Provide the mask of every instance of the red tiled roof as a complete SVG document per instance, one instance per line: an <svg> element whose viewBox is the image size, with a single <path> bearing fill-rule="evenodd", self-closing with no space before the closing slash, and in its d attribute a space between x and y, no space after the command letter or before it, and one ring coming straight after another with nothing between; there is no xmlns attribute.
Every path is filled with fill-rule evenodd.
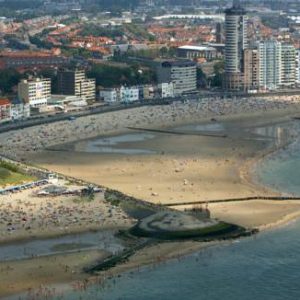
<svg viewBox="0 0 300 300"><path fill-rule="evenodd" d="M10 101L7 99L0 99L0 106L9 105L10 105Z"/></svg>

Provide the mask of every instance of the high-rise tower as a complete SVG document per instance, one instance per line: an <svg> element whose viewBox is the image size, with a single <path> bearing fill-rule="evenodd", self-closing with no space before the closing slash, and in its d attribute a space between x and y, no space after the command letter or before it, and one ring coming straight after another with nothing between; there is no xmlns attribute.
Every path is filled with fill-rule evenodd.
<svg viewBox="0 0 300 300"><path fill-rule="evenodd" d="M241 89L243 84L243 69L244 51L247 47L247 19L246 12L238 0L234 0L233 6L225 11L225 36L226 40L225 45L225 86L227 90L231 90L233 91Z"/></svg>

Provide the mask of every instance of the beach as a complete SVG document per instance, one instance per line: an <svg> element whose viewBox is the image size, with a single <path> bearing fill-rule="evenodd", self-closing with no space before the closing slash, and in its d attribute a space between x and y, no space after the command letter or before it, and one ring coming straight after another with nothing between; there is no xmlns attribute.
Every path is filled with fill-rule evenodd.
<svg viewBox="0 0 300 300"><path fill-rule="evenodd" d="M211 200L248 197L260 195L264 197L281 194L254 181L251 166L258 160L283 146L289 138L283 135L259 138L250 130L265 126L272 126L277 122L284 122L290 119L290 111L283 110L274 112L244 116L240 123L240 116L230 117L224 117L221 121L230 124L225 131L229 138L218 138L203 136L185 135L155 134L155 138L140 141L121 144L122 149L131 149L152 150L155 154L139 155L127 155L100 153L85 151L86 141L58 146L63 151L45 151L41 153L36 153L30 157L34 163L63 174L85 179L85 180L119 190L126 194L157 204L162 204L201 201L206 201L213 216L249 228L261 228L277 222L291 213L296 208L295 203L285 203L284 207L278 203L270 201L258 201L240 202L233 204L223 204L223 210L221 205L209 204ZM236 130L235 126L245 127L243 131ZM178 207L182 210L186 207ZM129 133L126 131L121 134Z"/></svg>
<svg viewBox="0 0 300 300"><path fill-rule="evenodd" d="M213 200L262 195L275 196L281 194L264 186L255 181L252 166L265 156L286 145L295 134L294 130L277 129L277 124L284 124L300 113L300 96L289 97L254 99L203 99L197 102L179 103L161 106L150 106L104 114L84 117L71 121L59 122L0 134L0 153L4 156L48 169L48 170L120 191L128 195L156 204L206 201L212 217L251 229L256 228L263 230L281 225L300 215L300 201L287 201L283 202L262 200L225 203L209 203ZM74 197L44 198L32 197L32 190L11 195L1 196L1 213L6 219L13 212L13 218L20 221L17 230L7 230L9 220L2 221L0 241L5 242L33 238L41 238L91 230L117 229L130 227L134 222L122 211L103 200L103 195L99 194L93 203L74 203ZM126 270L180 256L204 247L206 243L192 242L183 242L165 243L138 251L128 262L112 269L108 273L113 275ZM101 153L96 150L112 137L118 138L126 135L139 139L109 145L112 149L125 151L123 153ZM77 271L72 276L50 280L49 277L31 282L33 287L37 287L43 282L54 283L77 280L88 277ZM128 129L128 127L180 130L185 134L151 133ZM22 286L15 284L2 295L19 292L31 285ZM210 131L218 125L222 126L216 132L227 137L208 136L204 134ZM39 259L51 262L51 258L34 258L30 263L35 269L41 263ZM23 268L19 280L26 278L27 267ZM0 279L6 277L4 264L0 275ZM132 154L132 149L146 154ZM200 126L200 130L193 131L196 123ZM74 257L70 256L70 266L74 263ZM92 259L79 266L91 264ZM57 224L56 211L61 222ZM51 277L57 271L50 269ZM179 206L178 209L184 210L187 206ZM26 213L23 221L20 212ZM17 267L19 262L10 262Z"/></svg>

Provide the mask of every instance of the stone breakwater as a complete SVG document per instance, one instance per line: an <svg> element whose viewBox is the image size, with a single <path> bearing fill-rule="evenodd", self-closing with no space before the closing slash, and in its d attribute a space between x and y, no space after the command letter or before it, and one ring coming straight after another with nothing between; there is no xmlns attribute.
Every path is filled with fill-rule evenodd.
<svg viewBox="0 0 300 300"><path fill-rule="evenodd" d="M300 96L284 97L246 98L231 99L209 98L204 98L197 101L183 103L175 102L169 105L159 106L151 106L135 108L128 110L124 110L97 115L85 116L72 121L62 121L0 134L0 153L5 156L19 160L26 158L26 154L43 150L49 147L60 144L77 141L77 140L127 131L127 127L140 126L154 128L172 126L182 123L193 122L205 119L243 114L271 112L275 112L281 110L290 110L295 112L300 103Z"/></svg>

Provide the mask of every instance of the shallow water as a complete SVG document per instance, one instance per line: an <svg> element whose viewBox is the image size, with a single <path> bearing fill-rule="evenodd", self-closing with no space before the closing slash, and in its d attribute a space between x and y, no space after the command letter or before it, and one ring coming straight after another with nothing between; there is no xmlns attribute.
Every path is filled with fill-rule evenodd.
<svg viewBox="0 0 300 300"><path fill-rule="evenodd" d="M140 132L129 134L123 134L115 136L109 137L101 137L94 139L82 142L80 142L80 148L79 146L80 151L84 152L93 153L101 153L122 154L136 155L141 154L152 154L157 153L153 150L149 149L142 149L131 147L124 147L125 143L141 142L146 140L153 139L156 135ZM76 145L75 148L76 150Z"/></svg>
<svg viewBox="0 0 300 300"><path fill-rule="evenodd" d="M300 196L300 126L299 122L293 123L293 128L289 127L288 129L289 131L293 130L293 136L291 140L291 143L278 151L270 155L261 162L255 169L258 180L261 184L268 186L274 189L285 193L292 194L296 196ZM283 139L283 132L286 128L282 129L277 129ZM280 140L281 143L285 140Z"/></svg>
<svg viewBox="0 0 300 300"><path fill-rule="evenodd" d="M0 246L0 261L16 260L30 258L34 256L44 256L63 253L68 253L83 250L88 250L97 249L106 250L113 253L117 253L124 248L118 238L114 237L112 231L102 231L100 232L90 232L79 234L68 235L56 238L40 240L35 240Z"/></svg>

